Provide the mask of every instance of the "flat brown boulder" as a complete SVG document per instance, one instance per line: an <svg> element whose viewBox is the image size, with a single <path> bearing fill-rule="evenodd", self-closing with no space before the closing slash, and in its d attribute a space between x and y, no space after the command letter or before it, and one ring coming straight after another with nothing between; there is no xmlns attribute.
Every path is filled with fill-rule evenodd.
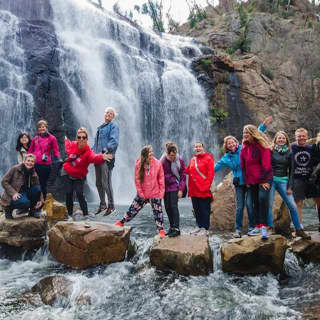
<svg viewBox="0 0 320 320"><path fill-rule="evenodd" d="M309 235L311 235L311 240L301 239L303 238L297 238L292 242L289 244L290 248L294 254L300 258L301 258L304 263L309 263L311 262L316 263L320 263L320 234L317 232L308 232Z"/></svg>
<svg viewBox="0 0 320 320"><path fill-rule="evenodd" d="M23 217L15 219L6 219L3 214L0 218L0 244L5 244L16 247L22 248L26 250L37 249L41 247L44 244L46 232L46 222L42 219L38 219L30 217Z"/></svg>
<svg viewBox="0 0 320 320"><path fill-rule="evenodd" d="M58 262L69 266L76 269L83 269L95 265L108 264L124 260L129 243L131 228L127 227L123 228L102 222L59 222L48 232L49 242L49 249L51 254Z"/></svg>
<svg viewBox="0 0 320 320"><path fill-rule="evenodd" d="M168 237L161 239L157 236L154 239L150 255L150 261L152 265L161 270L166 271L175 271L180 274L185 275L195 275L193 276L207 275L211 272L213 272L213 259L207 236L203 236L181 235L182 236L171 238Z"/></svg>
<svg viewBox="0 0 320 320"><path fill-rule="evenodd" d="M278 274L282 272L287 246L287 239L280 235L271 235L268 240L261 240L261 236L256 236L250 237L246 236L239 239L232 239L221 245L221 249L222 271L242 275L251 275L264 274L270 272L274 274Z"/></svg>

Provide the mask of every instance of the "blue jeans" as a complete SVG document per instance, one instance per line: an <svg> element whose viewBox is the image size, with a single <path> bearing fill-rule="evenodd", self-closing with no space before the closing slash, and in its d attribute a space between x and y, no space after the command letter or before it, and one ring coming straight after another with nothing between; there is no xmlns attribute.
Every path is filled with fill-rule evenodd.
<svg viewBox="0 0 320 320"><path fill-rule="evenodd" d="M12 200L11 204L10 205L11 209L25 209L34 208L37 203L40 199L41 193L41 189L39 185L37 185L30 188L25 192L20 192L21 196L20 198L16 200Z"/></svg>
<svg viewBox="0 0 320 320"><path fill-rule="evenodd" d="M248 188L244 185L240 186L235 187L236 199L236 229L240 231L242 231L243 223L243 214L244 206L246 205L248 216L249 224L249 228L254 228L254 220L252 202L251 196L250 189Z"/></svg>
<svg viewBox="0 0 320 320"><path fill-rule="evenodd" d="M272 227L273 227L273 217L272 208L274 200L275 191L277 190L280 195L287 206L289 210L292 222L293 222L295 229L302 229L302 227L300 223L296 204L294 200L294 198L292 194L289 195L286 193L287 189L287 182L279 182L273 181L272 184L270 192L269 203L268 225Z"/></svg>

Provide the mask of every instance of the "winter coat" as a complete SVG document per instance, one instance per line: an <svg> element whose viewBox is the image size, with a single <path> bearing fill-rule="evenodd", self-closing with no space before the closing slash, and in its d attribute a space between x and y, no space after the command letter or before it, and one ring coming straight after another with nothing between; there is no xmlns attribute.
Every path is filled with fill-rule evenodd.
<svg viewBox="0 0 320 320"><path fill-rule="evenodd" d="M78 148L78 144L75 140L71 142L68 138L65 141L65 149L67 153L68 157L66 161L64 162L63 167L66 173L72 177L81 179L85 178L88 173L88 167L91 163L98 164L104 162L102 154L96 154L92 151L88 145L81 149Z"/></svg>
<svg viewBox="0 0 320 320"><path fill-rule="evenodd" d="M95 153L100 153L104 151L113 155L115 155L119 142L119 128L117 124L113 121L110 121L110 122L102 124L102 125L98 127L94 142L92 149Z"/></svg>
<svg viewBox="0 0 320 320"><path fill-rule="evenodd" d="M179 172L180 180L178 180L176 176L173 173L171 169L171 161L170 161L165 157L162 162L163 170L164 170L165 186L165 190L166 192L179 191L179 190L183 191L185 188L186 183L185 164L184 160L180 157L179 156L180 164L180 168Z"/></svg>
<svg viewBox="0 0 320 320"><path fill-rule="evenodd" d="M28 152L34 154L36 157L36 164L49 165L51 164L51 151L55 157L60 158L59 146L58 145L57 140L54 135L49 134L42 136L38 134L32 139ZM42 161L43 154L47 154L47 161Z"/></svg>
<svg viewBox="0 0 320 320"><path fill-rule="evenodd" d="M317 143L312 145L312 155L313 165L317 165L320 161L320 142Z"/></svg>
<svg viewBox="0 0 320 320"><path fill-rule="evenodd" d="M262 147L257 141L252 141L250 144L247 140L243 144L240 156L241 160L241 166L244 180L245 184L249 185L253 185L265 183L269 183L273 179L273 175L272 171L270 149Z"/></svg>
<svg viewBox="0 0 320 320"><path fill-rule="evenodd" d="M210 190L210 187L214 177L214 159L212 155L208 153L204 153L194 156L190 161L187 168L185 173L189 175L188 186L188 196L191 197L206 198L210 197L212 200L212 194ZM196 168L195 161L196 156L197 161L198 169L205 177L205 178L201 176L198 172Z"/></svg>
<svg viewBox="0 0 320 320"><path fill-rule="evenodd" d="M20 192L21 188L24 184L25 180L24 175L24 165L23 163L14 166L10 168L8 172L3 176L1 184L4 190L4 192L1 197L0 201L1 205L5 206L9 206L12 200L13 195ZM29 186L32 187L36 185L40 185L38 176L33 168L31 175L30 174Z"/></svg>
<svg viewBox="0 0 320 320"><path fill-rule="evenodd" d="M158 198L162 199L164 197L165 189L164 174L162 164L160 161L153 157L151 162L149 166L149 172L147 169L147 164L144 165L145 171L144 180L141 184L139 177L140 157L136 162L135 167L135 183L138 195L140 198L149 199L154 199Z"/></svg>
<svg viewBox="0 0 320 320"><path fill-rule="evenodd" d="M223 168L229 168L233 171L232 172L234 178L240 178L239 185L243 185L245 184L243 179L241 166L240 155L242 147L242 145L239 145L237 150L234 152L226 152L226 154L216 163L214 168L215 172L217 172ZM264 132L267 128L267 126L262 123L261 122L258 128L259 131Z"/></svg>
<svg viewBox="0 0 320 320"><path fill-rule="evenodd" d="M284 153L281 153L276 150L272 150L274 151L271 151L271 161L273 173L273 176L280 177L288 177L288 189L292 189L293 177L293 170L291 170L292 162L292 154L290 150Z"/></svg>

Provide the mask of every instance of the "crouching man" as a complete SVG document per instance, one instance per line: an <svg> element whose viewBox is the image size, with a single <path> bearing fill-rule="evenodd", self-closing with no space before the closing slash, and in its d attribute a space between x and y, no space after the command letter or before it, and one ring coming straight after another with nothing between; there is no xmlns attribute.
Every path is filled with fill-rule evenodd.
<svg viewBox="0 0 320 320"><path fill-rule="evenodd" d="M38 176L35 171L34 167L35 163L35 156L32 154L27 154L24 159L23 163L13 166L3 177L1 182L4 192L1 197L0 202L4 209L6 219L13 219L12 212L16 209L16 214L20 214L29 213L29 216L40 218L40 214L39 210L42 204L41 198L41 190Z"/></svg>

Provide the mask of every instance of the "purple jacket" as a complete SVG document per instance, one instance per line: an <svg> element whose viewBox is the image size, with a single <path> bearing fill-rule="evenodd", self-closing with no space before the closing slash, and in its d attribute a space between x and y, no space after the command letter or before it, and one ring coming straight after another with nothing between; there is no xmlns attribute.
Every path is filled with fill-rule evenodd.
<svg viewBox="0 0 320 320"><path fill-rule="evenodd" d="M165 192L169 192L182 190L182 192L185 188L186 183L185 164L184 160L181 157L179 158L180 162L180 169L179 173L180 177L180 181L178 182L176 177L171 170L171 162L165 158L164 160L163 158L162 164L164 172L165 182Z"/></svg>

